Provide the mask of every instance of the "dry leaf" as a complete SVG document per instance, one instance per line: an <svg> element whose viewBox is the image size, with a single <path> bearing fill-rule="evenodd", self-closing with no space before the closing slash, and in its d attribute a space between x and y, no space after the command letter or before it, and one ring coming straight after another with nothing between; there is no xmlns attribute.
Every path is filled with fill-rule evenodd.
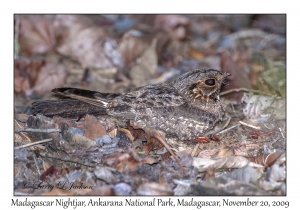
<svg viewBox="0 0 300 210"><path fill-rule="evenodd" d="M44 60L32 60L24 58L19 58L14 60L14 87L15 93L20 93L25 94L29 89L35 85L42 67L46 64Z"/></svg>
<svg viewBox="0 0 300 210"><path fill-rule="evenodd" d="M47 15L16 15L15 18L19 18L20 22L19 36L20 52L29 55L40 53L45 53L53 49L56 43L52 22L52 18Z"/></svg>
<svg viewBox="0 0 300 210"><path fill-rule="evenodd" d="M231 156L234 156L235 154L234 149L230 147L226 146L224 147L222 147L218 152L216 156L216 158L223 158Z"/></svg>
<svg viewBox="0 0 300 210"><path fill-rule="evenodd" d="M65 79L67 74L66 70L64 66L60 64L48 63L44 60L15 59L15 70L14 68L15 75L14 79L15 83L15 87L14 88L16 93L22 93L29 97L33 93L37 94L42 95L50 91L55 88L63 86L65 83Z"/></svg>
<svg viewBox="0 0 300 210"><path fill-rule="evenodd" d="M132 80L132 83L137 87L143 86L149 84L149 80L155 78L157 71L158 60L156 50L157 39L154 39L149 47L143 54L140 58L138 64L131 69L130 72L130 76Z"/></svg>
<svg viewBox="0 0 300 210"><path fill-rule="evenodd" d="M275 97L266 96L256 95L245 93L241 101L246 103L245 109L244 107L243 111L244 115L249 119L249 118L253 118L258 117L261 115L262 111L266 109L271 106L272 102L274 101Z"/></svg>
<svg viewBox="0 0 300 210"><path fill-rule="evenodd" d="M122 57L118 49L118 46L115 40L108 38L108 36L105 29L100 27L87 17L79 15L57 15L53 23L56 37L59 41L57 51L62 54L70 57L76 60L81 64L83 68L111 68L115 66L123 67L123 62Z"/></svg>
<svg viewBox="0 0 300 210"><path fill-rule="evenodd" d="M247 158L239 156L235 156L231 157L228 157L220 159L214 160L209 159L199 158L194 157L193 165L199 169L199 172L203 172L207 170L211 165L213 165L215 169L224 168L241 168L249 164L249 160L247 160Z"/></svg>
<svg viewBox="0 0 300 210"><path fill-rule="evenodd" d="M275 153L260 155L261 156L251 157L246 157L249 161L265 166L269 167L273 165L272 164L284 153L282 152L273 152Z"/></svg>
<svg viewBox="0 0 300 210"><path fill-rule="evenodd" d="M119 46L120 51L124 60L127 65L131 63L131 62L135 62L137 58L141 56L149 46L149 43L141 37L137 36L136 36L130 31L129 31L125 33L124 34L121 39Z"/></svg>
<svg viewBox="0 0 300 210"><path fill-rule="evenodd" d="M61 129L63 124L67 124L69 128L70 127L74 127L76 125L75 122L69 119L63 118L59 116L54 116L52 119L53 123L57 124L60 129Z"/></svg>
<svg viewBox="0 0 300 210"><path fill-rule="evenodd" d="M229 84L225 86L222 90L225 91L233 89L244 88L251 88L251 82L248 75L245 70L239 67L239 66L232 58L227 52L222 52L221 57L221 70L224 72L230 73L232 75L226 79L229 81L227 83ZM226 94L225 97L229 99L234 99L238 101L242 98L243 94L242 92L238 93L234 93Z"/></svg>
<svg viewBox="0 0 300 210"><path fill-rule="evenodd" d="M98 119L94 116L93 115L89 115L87 114L83 123L79 125L77 125L77 127L82 129L85 131L84 136L92 140L93 140L96 138L98 138L103 136L107 133L106 132L104 128L100 123Z"/></svg>
<svg viewBox="0 0 300 210"><path fill-rule="evenodd" d="M160 29L164 30L169 33L170 36L175 39L180 40L186 38L187 34L186 28L185 27L189 25L190 22L188 18L182 15L156 15L154 21L154 28L156 29Z"/></svg>
<svg viewBox="0 0 300 210"><path fill-rule="evenodd" d="M67 72L64 66L60 64L46 63L46 65L42 67L39 74L36 82L34 86L26 92L26 95L30 95L33 93L35 93L39 95L42 95L50 91L55 88L61 87L65 84L65 80L67 75Z"/></svg>

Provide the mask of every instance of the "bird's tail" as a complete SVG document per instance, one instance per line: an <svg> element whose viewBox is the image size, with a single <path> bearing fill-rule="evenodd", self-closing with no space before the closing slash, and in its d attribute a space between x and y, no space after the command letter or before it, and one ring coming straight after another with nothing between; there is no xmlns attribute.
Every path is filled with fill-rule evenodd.
<svg viewBox="0 0 300 210"><path fill-rule="evenodd" d="M97 115L106 114L106 112L105 108L86 103L78 100L72 99L63 99L61 100L45 100L37 101L32 104L32 111L34 115L38 114L39 113L49 117L52 117L56 115L64 117L73 117L82 116L86 114L90 114Z"/></svg>

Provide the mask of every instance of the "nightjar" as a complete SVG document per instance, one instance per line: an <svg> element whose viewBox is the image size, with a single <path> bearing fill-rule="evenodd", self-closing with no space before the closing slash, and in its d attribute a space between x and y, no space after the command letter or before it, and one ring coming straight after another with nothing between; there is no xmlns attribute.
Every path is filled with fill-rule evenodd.
<svg viewBox="0 0 300 210"><path fill-rule="evenodd" d="M151 128L165 133L166 140L172 149L176 151L185 149L185 142L196 139L212 129L217 121L222 120L222 116L224 112L222 104L219 98L220 89L226 77L231 74L221 72L217 70L210 69L206 70L197 70L191 71L181 76L176 80L172 82L145 86L137 88L127 93L118 94L114 93L102 93L93 91L71 88L58 88L53 90L53 92L69 97L70 99L37 101L32 104L34 114L41 113L47 116L52 116L57 115L66 117L79 115L90 114L99 115L104 114L118 118L122 120L131 120L135 126L144 129Z"/></svg>

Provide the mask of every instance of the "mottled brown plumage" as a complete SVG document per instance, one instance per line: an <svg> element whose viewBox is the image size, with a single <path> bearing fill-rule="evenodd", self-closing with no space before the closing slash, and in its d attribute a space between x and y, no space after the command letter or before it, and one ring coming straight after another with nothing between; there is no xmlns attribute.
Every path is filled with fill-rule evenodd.
<svg viewBox="0 0 300 210"><path fill-rule="evenodd" d="M105 114L125 120L130 120L137 126L143 129L152 128L164 132L168 143L174 150L180 150L184 145L186 140L193 140L211 130L217 121L221 120L224 112L221 101L219 99L219 95L222 84L224 80L229 74L210 69L208 70L197 70L186 73L171 83L165 83L140 87L130 92L121 94L113 94L70 88L62 88L54 89L53 92L72 98L71 99L52 101L38 101L33 104L33 113L41 113L47 116L59 115L65 117L86 114Z"/></svg>

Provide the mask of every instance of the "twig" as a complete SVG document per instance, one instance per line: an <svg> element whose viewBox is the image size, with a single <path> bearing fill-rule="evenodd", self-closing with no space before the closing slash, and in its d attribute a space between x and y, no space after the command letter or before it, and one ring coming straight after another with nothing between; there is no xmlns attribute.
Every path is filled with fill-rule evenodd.
<svg viewBox="0 0 300 210"><path fill-rule="evenodd" d="M240 124L235 124L237 125L234 125L228 128L217 133L215 134L221 134L226 132L236 127L240 126Z"/></svg>
<svg viewBox="0 0 300 210"><path fill-rule="evenodd" d="M47 133L60 132L60 129L57 128L43 129L27 128L17 128L16 127L15 132L38 132Z"/></svg>
<svg viewBox="0 0 300 210"><path fill-rule="evenodd" d="M259 130L261 130L261 128L257 126L254 126L250 124L248 124L242 121L239 121L240 124L253 128Z"/></svg>
<svg viewBox="0 0 300 210"><path fill-rule="evenodd" d="M158 140L159 140L160 143L163 144L163 145L174 158L177 163L180 167L182 171L183 171L185 175L188 175L186 171L183 167L178 158L177 157L170 148L168 144L157 134L155 132L154 137Z"/></svg>
<svg viewBox="0 0 300 210"><path fill-rule="evenodd" d="M200 145L200 143L197 143L194 148L191 154L192 157L194 157Z"/></svg>
<svg viewBox="0 0 300 210"><path fill-rule="evenodd" d="M286 139L283 134L281 128L279 126L279 130L281 134L281 136L282 136L285 141Z"/></svg>
<svg viewBox="0 0 300 210"><path fill-rule="evenodd" d="M48 139L47 139L35 142L24 145L19 146L14 148L14 149L18 149L27 147L32 146L38 144L40 144L46 142L52 141L52 138Z"/></svg>
<svg viewBox="0 0 300 210"><path fill-rule="evenodd" d="M39 177L41 175L40 168L39 170L38 164L36 158L35 154L34 156L33 154L33 160L34 158L35 165L39 174Z"/></svg>
<svg viewBox="0 0 300 210"><path fill-rule="evenodd" d="M224 130L229 124L231 120L231 117L228 118L228 119L221 129L222 130ZM219 133L218 131L216 134Z"/></svg>
<svg viewBox="0 0 300 210"><path fill-rule="evenodd" d="M220 97L221 96L234 92L249 92L258 93L262 95L274 96L274 95L263 92L256 90L244 88L236 88L238 89L233 89L226 91L220 93Z"/></svg>
<svg viewBox="0 0 300 210"><path fill-rule="evenodd" d="M43 153L39 153L42 157L49 158L51 158L67 162L70 162L79 164L84 165L90 167L95 167L99 165L96 164L91 164L83 162L83 161L71 159L70 158L66 158L54 156L50 154Z"/></svg>
<svg viewBox="0 0 300 210"><path fill-rule="evenodd" d="M230 118L229 116L226 122L222 127L223 128L216 129L211 131L205 134L208 135L215 135L219 133L226 128L229 124L231 120L231 116Z"/></svg>

